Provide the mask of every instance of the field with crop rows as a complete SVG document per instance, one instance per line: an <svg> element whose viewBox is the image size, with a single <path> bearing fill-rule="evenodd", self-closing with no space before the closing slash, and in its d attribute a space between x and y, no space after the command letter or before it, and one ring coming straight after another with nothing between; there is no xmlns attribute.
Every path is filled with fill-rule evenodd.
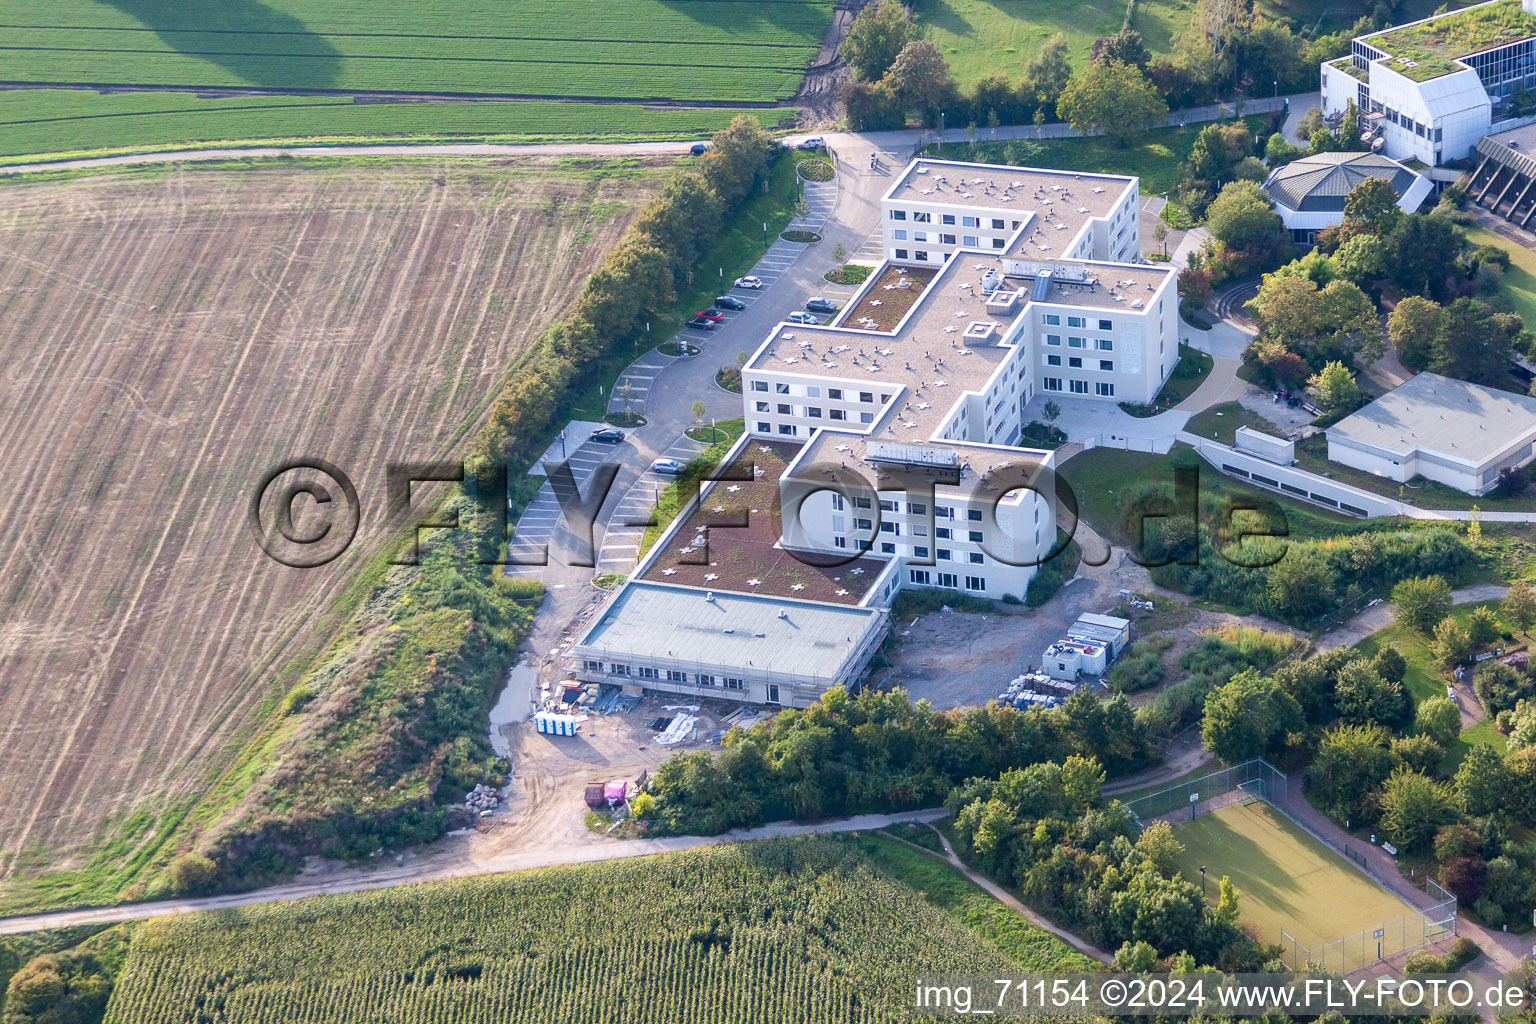
<svg viewBox="0 0 1536 1024"><path fill-rule="evenodd" d="M235 1023L346 1024L367 1020L428 1024L503 1024L522 1021L737 1022L907 1021L915 976L921 971L1019 971L1021 965L907 886L882 873L834 838L809 838L748 843L652 857L166 919L140 927L106 1015L106 1024L165 1024L206 1020Z"/></svg>
<svg viewBox="0 0 1536 1024"><path fill-rule="evenodd" d="M7 80L25 82L487 94L689 101L775 101L793 96L830 23L834 0L604 0L577 7L554 0L460 0L451 4L426 4L405 0L235 0L213 4L188 4L165 0L24 0L0 14L0 46Z"/></svg>
<svg viewBox="0 0 1536 1024"><path fill-rule="evenodd" d="M524 142L578 139L601 141L705 137L726 126L739 108L647 108L637 105L541 101L354 103L349 97L268 95L211 98L171 92L97 93L79 90L39 89L0 91L0 164L25 162L39 154L76 155L118 148L164 148L198 143L331 142L352 139L369 142ZM767 128L791 111L762 111Z"/></svg>
<svg viewBox="0 0 1536 1024"><path fill-rule="evenodd" d="M660 172L637 161L578 169L546 157L492 162L293 163L232 170L205 167L111 174L56 183L12 182L0 187L0 361L6 368L0 391L0 507L15 525L0 548L7 569L0 597L0 907L114 898L170 833L264 701L281 691L284 665L317 645L332 599L352 584L383 543L386 464L452 458L454 442L659 186ZM357 541L337 560L314 570L288 568L262 555L244 517L264 471L287 459L320 456L354 477L363 513Z"/></svg>

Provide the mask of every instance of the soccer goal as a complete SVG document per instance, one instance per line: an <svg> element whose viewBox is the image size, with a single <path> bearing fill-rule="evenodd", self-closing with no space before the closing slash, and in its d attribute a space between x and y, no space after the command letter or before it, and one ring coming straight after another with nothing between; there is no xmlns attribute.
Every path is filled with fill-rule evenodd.
<svg viewBox="0 0 1536 1024"><path fill-rule="evenodd" d="M1261 800L1272 803L1285 800L1287 777L1262 759L1253 759L1127 802L1125 806L1142 827L1160 818L1172 821L1188 820L1222 807Z"/></svg>

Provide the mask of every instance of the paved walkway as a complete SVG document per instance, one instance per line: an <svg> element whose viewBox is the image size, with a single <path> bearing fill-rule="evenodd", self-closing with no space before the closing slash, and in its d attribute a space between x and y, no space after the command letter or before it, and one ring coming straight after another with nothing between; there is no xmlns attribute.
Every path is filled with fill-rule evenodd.
<svg viewBox="0 0 1536 1024"><path fill-rule="evenodd" d="M425 871L417 867L382 869L337 880L310 883L298 882L244 893L193 899L170 900L0 918L0 934L18 934L68 926L103 924L204 911L287 902L317 896L395 888L431 881L631 858L744 841L790 836L878 830L904 822L933 822L948 815L943 808L885 814L875 814L805 823L779 822L709 837L687 836L645 840L613 840L438 866Z"/></svg>
<svg viewBox="0 0 1536 1024"><path fill-rule="evenodd" d="M690 150L691 140L624 143L562 143L519 145L489 144L430 144L424 145L370 144L185 148L155 152L37 162L0 166L0 174L23 174L32 172L196 161L288 157L338 156L450 156L485 157L529 155L602 156L684 155ZM860 138L865 146L873 145L904 158L919 146L941 141L945 144L968 142L968 129L962 126L938 130L907 130L839 136L844 139ZM1000 126L979 131L977 141L1078 137L1080 133L1063 123L1051 123L1038 130L1032 125ZM1228 102L1171 112L1168 117L1169 127L1234 117L1235 103ZM1310 96L1316 105L1316 92L1292 97L1266 98L1240 101L1244 115L1281 109L1285 102ZM835 137L824 133L799 133L785 138L790 144L815 134L822 134L830 140ZM743 108L743 114L762 113L764 108Z"/></svg>

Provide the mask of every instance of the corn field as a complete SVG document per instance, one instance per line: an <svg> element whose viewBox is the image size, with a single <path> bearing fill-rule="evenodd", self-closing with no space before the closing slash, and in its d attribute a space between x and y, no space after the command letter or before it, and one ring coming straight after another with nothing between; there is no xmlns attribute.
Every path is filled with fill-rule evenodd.
<svg viewBox="0 0 1536 1024"><path fill-rule="evenodd" d="M139 928L105 1017L106 1024L357 1024L469 1024L515 1022L739 1022L907 1020L914 975L938 970L993 971L1021 969L995 946L870 865L836 839L808 838L754 843L610 863L467 880L165 919Z"/></svg>

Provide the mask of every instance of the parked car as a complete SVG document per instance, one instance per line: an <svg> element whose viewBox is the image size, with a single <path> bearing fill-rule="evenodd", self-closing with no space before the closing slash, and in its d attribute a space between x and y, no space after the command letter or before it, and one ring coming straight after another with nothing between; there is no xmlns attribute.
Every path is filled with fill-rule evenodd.
<svg viewBox="0 0 1536 1024"><path fill-rule="evenodd" d="M796 148L802 150L822 150L827 147L823 138L819 136L813 136L802 140L796 144Z"/></svg>
<svg viewBox="0 0 1536 1024"><path fill-rule="evenodd" d="M740 311L746 309L747 305L744 301L729 295L716 296L713 302L714 307L735 311Z"/></svg>
<svg viewBox="0 0 1536 1024"><path fill-rule="evenodd" d="M591 432L589 436L590 440L603 443L616 444L624 441L626 436L624 432L615 428L600 428Z"/></svg>
<svg viewBox="0 0 1536 1024"><path fill-rule="evenodd" d="M660 474L675 475L682 473L685 467L681 461L670 458L657 458L651 465L651 470Z"/></svg>
<svg viewBox="0 0 1536 1024"><path fill-rule="evenodd" d="M723 319L724 311L714 306L702 311L696 312L695 317L707 319L718 323Z"/></svg>
<svg viewBox="0 0 1536 1024"><path fill-rule="evenodd" d="M733 283L733 287L748 289L759 289L763 287L763 283L761 279L754 275L747 275L736 279Z"/></svg>
<svg viewBox="0 0 1536 1024"><path fill-rule="evenodd" d="M711 147L711 143L706 141L701 141L693 144L690 148L691 155L698 156L703 154Z"/></svg>
<svg viewBox="0 0 1536 1024"><path fill-rule="evenodd" d="M691 328L703 330L713 330L716 326L716 322L699 314L687 322L686 326Z"/></svg>
<svg viewBox="0 0 1536 1024"><path fill-rule="evenodd" d="M810 313L801 311L793 311L785 317L786 321L792 323L812 326L819 325L821 321L815 316Z"/></svg>
<svg viewBox="0 0 1536 1024"><path fill-rule="evenodd" d="M827 298L818 296L807 299L803 307L807 310L820 313L832 313L837 311L839 305Z"/></svg>

